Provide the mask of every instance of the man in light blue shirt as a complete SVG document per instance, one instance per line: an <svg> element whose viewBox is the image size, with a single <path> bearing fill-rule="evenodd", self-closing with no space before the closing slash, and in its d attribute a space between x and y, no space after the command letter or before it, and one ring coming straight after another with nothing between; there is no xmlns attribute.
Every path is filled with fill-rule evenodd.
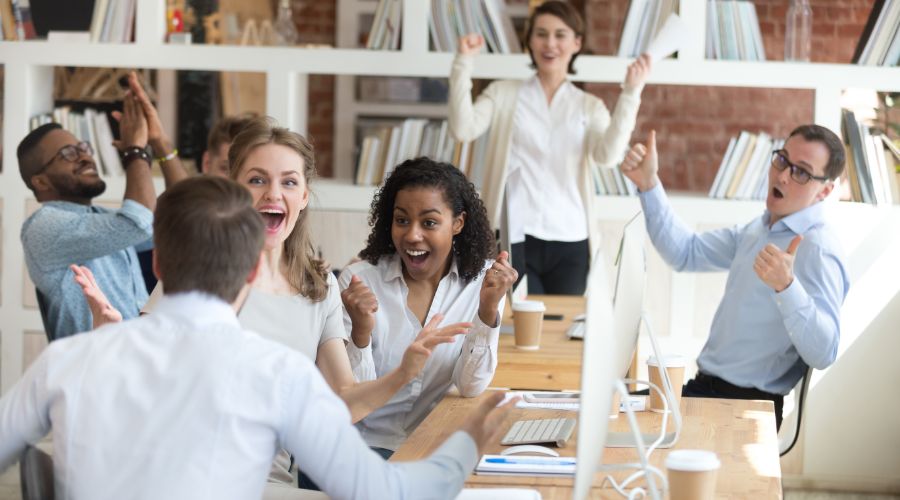
<svg viewBox="0 0 900 500"><path fill-rule="evenodd" d="M792 131L782 150L773 151L765 213L744 225L697 234L674 215L658 177L658 161L653 131L647 147L638 143L629 151L620 169L637 185L650 238L662 257L678 271L729 271L725 292L713 319L709 337L698 358L698 375L684 386L683 396L768 399L775 403L777 426L781 424L783 399L809 368L823 369L835 361L840 335L840 308L849 288L849 279L836 232L826 221L822 202L833 189L844 168L845 151L839 138L831 131L818 125L803 125Z"/></svg>
<svg viewBox="0 0 900 500"><path fill-rule="evenodd" d="M51 340L91 330L92 326L91 314L78 287L73 281L69 265L77 264L89 267L112 304L126 319L135 317L148 297L134 246L151 247L153 211L156 199L150 168L149 156L144 150L148 142L146 120L127 107L121 123L122 141L127 146L123 160L126 176L125 193L121 208L115 210L94 206L92 200L104 192L106 185L100 177L90 143L81 141L55 123L44 125L29 133L18 146L17 153L21 176L42 206L26 220L20 231L29 274L37 289L45 330Z"/></svg>

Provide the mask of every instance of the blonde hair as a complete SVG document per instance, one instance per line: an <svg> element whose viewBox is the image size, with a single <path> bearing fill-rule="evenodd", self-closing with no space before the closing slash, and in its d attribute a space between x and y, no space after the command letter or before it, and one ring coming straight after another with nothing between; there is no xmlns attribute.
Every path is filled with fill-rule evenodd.
<svg viewBox="0 0 900 500"><path fill-rule="evenodd" d="M308 188L316 173L313 146L302 136L278 125L274 119L267 117L261 117L249 121L233 140L228 156L230 178L236 180L242 165L247 158L256 148L269 144L275 144L285 146L295 151L303 160L303 172ZM323 261L315 257L314 249L308 229L308 210L302 210L299 215L295 226L284 242L282 258L286 265L288 282L305 297L315 302L324 300L327 294L327 270Z"/></svg>

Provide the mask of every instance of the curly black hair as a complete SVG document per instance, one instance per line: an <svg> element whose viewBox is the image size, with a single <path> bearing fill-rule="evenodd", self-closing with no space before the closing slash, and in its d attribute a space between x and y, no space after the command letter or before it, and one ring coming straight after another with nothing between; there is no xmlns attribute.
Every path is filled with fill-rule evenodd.
<svg viewBox="0 0 900 500"><path fill-rule="evenodd" d="M457 260L458 271L463 280L468 281L478 276L484 266L485 260L494 256L496 245L486 210L473 185L457 167L447 163L437 162L425 156L405 161L396 167L372 201L369 217L369 225L372 229L368 237L366 246L358 255L375 266L380 258L397 252L391 237L394 205L397 193L402 189L424 187L440 189L454 216L466 213L464 228L453 239L453 253Z"/></svg>

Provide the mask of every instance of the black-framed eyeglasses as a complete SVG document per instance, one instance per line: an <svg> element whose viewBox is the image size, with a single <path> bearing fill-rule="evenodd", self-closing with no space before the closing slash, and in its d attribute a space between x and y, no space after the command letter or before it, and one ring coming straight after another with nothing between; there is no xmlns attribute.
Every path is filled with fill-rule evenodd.
<svg viewBox="0 0 900 500"><path fill-rule="evenodd" d="M781 172L790 167L790 177L797 183L802 185L807 183L811 180L816 180L822 182L826 182L831 179L826 176L815 176L805 169L789 161L784 154L784 150L773 150L772 167Z"/></svg>
<svg viewBox="0 0 900 500"><path fill-rule="evenodd" d="M93 149L89 142L82 141L74 145L68 145L61 147L51 159L41 166L37 173L39 173L48 167L58 156L69 162L73 162L77 161L81 153L93 156Z"/></svg>

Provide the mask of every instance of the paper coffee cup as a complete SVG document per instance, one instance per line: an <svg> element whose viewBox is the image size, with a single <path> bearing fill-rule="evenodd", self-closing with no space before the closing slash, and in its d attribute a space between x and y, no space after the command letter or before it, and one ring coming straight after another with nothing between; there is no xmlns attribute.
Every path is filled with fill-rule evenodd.
<svg viewBox="0 0 900 500"><path fill-rule="evenodd" d="M668 455L665 462L668 476L670 500L712 500L715 495L717 472L721 465L715 453L710 451L702 450L673 450Z"/></svg>
<svg viewBox="0 0 900 500"><path fill-rule="evenodd" d="M514 325L514 340L516 348L526 350L535 350L539 349L543 317L546 308L543 302L539 301L524 300L522 301L514 301L512 306Z"/></svg>
<svg viewBox="0 0 900 500"><path fill-rule="evenodd" d="M674 404L680 404L686 359L682 356L676 355L664 356L662 365L667 372L672 386L673 394L675 398ZM661 365L655 356L651 356L647 361L649 381L657 386L664 391L664 384L660 377L658 367ZM664 407L663 400L657 392L652 389L650 391L649 410L656 412L664 412Z"/></svg>

